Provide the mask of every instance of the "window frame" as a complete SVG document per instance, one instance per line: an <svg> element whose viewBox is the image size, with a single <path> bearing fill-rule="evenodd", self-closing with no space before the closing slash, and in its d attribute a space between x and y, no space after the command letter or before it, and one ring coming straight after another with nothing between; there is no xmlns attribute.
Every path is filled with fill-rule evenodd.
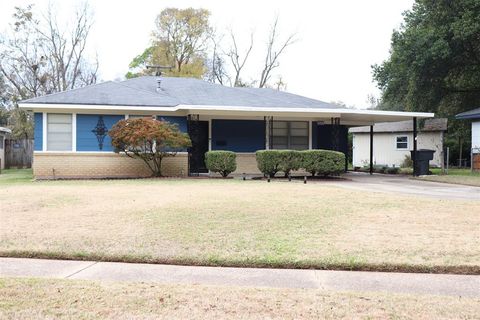
<svg viewBox="0 0 480 320"><path fill-rule="evenodd" d="M45 133L46 133L44 138L46 142L46 151L53 152L70 152L74 151L75 145L74 141L73 141L75 137L74 130L76 129L74 125L74 115L70 113L47 113L46 116L46 124ZM70 120L70 139L69 148L58 150L59 149L52 150L50 146L51 146L50 136L53 132L50 132L50 125L55 123L50 123L50 116L54 115L52 116L60 115L64 115L69 116ZM57 123L60 124L68 124L66 123Z"/></svg>
<svg viewBox="0 0 480 320"><path fill-rule="evenodd" d="M409 139L408 135L396 135L395 138L395 149L400 151L404 151L409 150ZM400 138L406 138L406 141L404 142L399 142L398 139ZM399 148L399 143L402 144L406 144L405 147L406 148Z"/></svg>
<svg viewBox="0 0 480 320"><path fill-rule="evenodd" d="M270 145L270 149L275 150L291 149L292 150L310 150L310 137L311 133L309 121L295 120L292 121L288 120L273 120L271 134L269 143ZM305 138L306 140L304 146L304 148L300 149L296 148L292 148L292 145L299 146L299 144L293 144L292 142L293 138ZM285 148L279 148L275 147L275 138L280 138L278 137L286 138L286 143ZM286 130L287 134L286 136L276 135L274 133L275 129ZM306 135L293 135L293 130L305 130ZM292 127L292 123L300 123L305 124L305 128L298 128ZM286 128L275 128L275 123L286 123Z"/></svg>

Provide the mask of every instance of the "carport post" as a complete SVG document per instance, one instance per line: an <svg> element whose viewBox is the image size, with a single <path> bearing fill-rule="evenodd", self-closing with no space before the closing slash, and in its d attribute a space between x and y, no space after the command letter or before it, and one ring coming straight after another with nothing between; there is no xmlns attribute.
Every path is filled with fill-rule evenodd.
<svg viewBox="0 0 480 320"><path fill-rule="evenodd" d="M371 176L373 173L373 125L371 125L370 128L370 166L369 171Z"/></svg>
<svg viewBox="0 0 480 320"><path fill-rule="evenodd" d="M416 164L417 146L417 119L415 116L413 119L413 152L412 156L413 170L413 176L416 176Z"/></svg>

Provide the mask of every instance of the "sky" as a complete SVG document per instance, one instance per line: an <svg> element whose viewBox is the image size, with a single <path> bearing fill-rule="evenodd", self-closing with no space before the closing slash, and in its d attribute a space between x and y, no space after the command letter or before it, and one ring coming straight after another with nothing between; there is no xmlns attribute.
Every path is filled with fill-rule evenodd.
<svg viewBox="0 0 480 320"><path fill-rule="evenodd" d="M155 18L162 9L169 7L185 8L190 7L208 9L211 13L211 23L219 35L224 35L224 48L228 49L228 30L232 29L238 36L239 47L246 49L252 30L254 34L254 46L242 77L246 80L259 79L269 28L277 14L279 18L280 40L295 32L297 41L285 51L272 78L274 83L280 74L287 87L287 91L328 102L341 101L350 106L361 108L368 107L367 98L369 94L379 97L380 93L372 79L371 65L381 62L388 58L392 31L399 28L403 20L402 13L412 7L414 0L315 0L261 0L222 0L89 0L89 4L93 11L94 21L90 36L88 50L91 57L97 53L100 65L100 79L104 81L121 79L128 70L128 63L149 45ZM50 3L57 9L59 20L68 25L68 18L73 16L75 8L81 3L77 0L0 0L0 32L7 30L15 7L33 3L42 11Z"/></svg>

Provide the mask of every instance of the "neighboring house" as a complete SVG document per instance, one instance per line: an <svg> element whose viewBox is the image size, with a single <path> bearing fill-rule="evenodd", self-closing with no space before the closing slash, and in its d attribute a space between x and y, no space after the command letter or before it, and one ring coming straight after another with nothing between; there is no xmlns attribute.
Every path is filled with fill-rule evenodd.
<svg viewBox="0 0 480 320"><path fill-rule="evenodd" d="M378 123L373 126L374 134L373 152L374 164L400 167L408 155L409 158L413 149L413 121L401 121L390 123ZM443 156L443 146L444 134L447 129L447 119L440 118L438 119L427 119L419 130L417 138L418 149L428 149L435 150L434 157L430 164L441 168ZM365 127L356 127L349 130L353 135L353 166L364 166L369 163L370 145L370 126Z"/></svg>
<svg viewBox="0 0 480 320"><path fill-rule="evenodd" d="M466 119L471 120L471 143L472 165L472 169L476 170L480 170L480 108L472 110L456 115L456 119Z"/></svg>
<svg viewBox="0 0 480 320"><path fill-rule="evenodd" d="M5 167L5 158L6 160L5 153L5 144L6 136L11 133L11 130L7 128L1 127L0 128L0 169L4 169Z"/></svg>
<svg viewBox="0 0 480 320"><path fill-rule="evenodd" d="M130 177L147 176L151 174L142 162L113 152L107 131L120 119L137 116L151 116L178 124L181 131L188 132L192 141L192 148L164 160L163 174L175 176L209 172L204 165L204 153L209 150L230 150L237 153L237 173L259 174L254 153L260 149L329 149L347 152L348 126L368 125L378 122L408 120L433 117L433 113L417 113L345 109L331 104L297 95L270 89L246 88L234 88L190 78L150 77L140 77L124 81L116 82L109 81L86 87L26 100L19 103L20 108L34 112L35 129L33 170L36 178L69 177Z"/></svg>

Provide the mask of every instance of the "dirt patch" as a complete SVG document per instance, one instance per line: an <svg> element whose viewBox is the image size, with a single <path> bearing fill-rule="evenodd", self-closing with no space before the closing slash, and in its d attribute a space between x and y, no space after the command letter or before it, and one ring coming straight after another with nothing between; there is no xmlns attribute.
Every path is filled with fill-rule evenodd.
<svg viewBox="0 0 480 320"><path fill-rule="evenodd" d="M129 318L156 319L160 318L177 319L195 318L200 319L331 319L375 318L380 319L393 318L440 319L454 318L471 319L476 318L480 312L480 299L419 295L334 292L310 289L273 289L241 288L189 285L174 286L139 283L122 283L33 279L0 279L0 317L4 319L65 319L79 318L86 319L104 318L109 319Z"/></svg>

